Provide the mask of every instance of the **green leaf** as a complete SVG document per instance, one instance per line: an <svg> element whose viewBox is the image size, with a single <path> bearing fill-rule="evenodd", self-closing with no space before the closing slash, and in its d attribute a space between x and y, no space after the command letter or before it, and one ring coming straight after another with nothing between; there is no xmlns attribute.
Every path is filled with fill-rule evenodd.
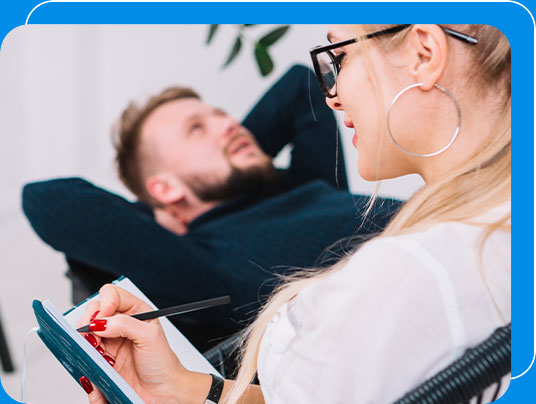
<svg viewBox="0 0 536 404"><path fill-rule="evenodd" d="M206 42L207 45L210 44L219 26L219 24L211 24L209 29L209 33Z"/></svg>
<svg viewBox="0 0 536 404"><path fill-rule="evenodd" d="M268 47L272 45L282 37L284 36L287 31L290 27L289 25L285 25L275 29L264 36L258 41L260 45L261 45L267 48Z"/></svg>
<svg viewBox="0 0 536 404"><path fill-rule="evenodd" d="M273 71L274 65L272 60L268 52L266 47L260 44L257 44L254 51L255 57L262 76L264 77L268 75Z"/></svg>
<svg viewBox="0 0 536 404"><path fill-rule="evenodd" d="M227 60L223 66L223 68L227 67L236 57L240 51L242 46L242 41L240 36L238 36L229 55Z"/></svg>

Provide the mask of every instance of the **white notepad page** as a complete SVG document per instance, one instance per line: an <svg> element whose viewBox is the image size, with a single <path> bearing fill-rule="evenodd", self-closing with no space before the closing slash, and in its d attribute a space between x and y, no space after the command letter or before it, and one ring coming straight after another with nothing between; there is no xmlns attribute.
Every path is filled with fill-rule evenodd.
<svg viewBox="0 0 536 404"><path fill-rule="evenodd" d="M163 317L159 319L169 344L185 368L191 371L221 375L173 324L167 318ZM114 284L128 291L132 294L143 300L156 310L158 308L127 278L122 278L121 280L114 282ZM64 319L76 329L79 318L83 315L86 306L92 298L84 302L66 314ZM92 299L98 299L97 296Z"/></svg>

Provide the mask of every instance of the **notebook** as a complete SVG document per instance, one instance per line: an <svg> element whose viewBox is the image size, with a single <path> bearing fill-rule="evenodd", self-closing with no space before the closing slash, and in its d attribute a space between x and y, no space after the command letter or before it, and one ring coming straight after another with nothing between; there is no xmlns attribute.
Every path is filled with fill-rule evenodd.
<svg viewBox="0 0 536 404"><path fill-rule="evenodd" d="M46 346L78 383L81 376L87 376L97 388L101 390L110 404L144 404L144 402L128 384L88 342L76 330L77 321L82 315L88 302L98 297L94 295L64 314L60 313L49 300L42 302L35 299L32 306L40 328L37 333ZM173 325L167 318L160 318L159 320L164 330L168 343L186 368L192 371L207 373L219 374L216 370L202 355ZM113 283L144 300L156 310L156 306L127 278L123 277Z"/></svg>

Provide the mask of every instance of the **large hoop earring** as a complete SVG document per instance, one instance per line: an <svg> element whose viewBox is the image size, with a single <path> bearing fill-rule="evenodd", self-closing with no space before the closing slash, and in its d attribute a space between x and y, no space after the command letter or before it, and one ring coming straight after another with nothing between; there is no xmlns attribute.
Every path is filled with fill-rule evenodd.
<svg viewBox="0 0 536 404"><path fill-rule="evenodd" d="M420 154L411 152L407 150L398 143L394 137L391 130L390 123L390 114L394 105L401 95L410 90L414 88L423 86L423 83L415 83L401 90L393 99L389 107L387 114L387 126L389 135L391 139L397 148L407 154L412 156L419 157L432 157L438 155L442 153L452 146L458 135L460 130L461 124L461 109L458 102L452 93L438 84L434 84L434 86L445 94L449 96L454 103L456 107L458 116L458 123L453 135L447 145L441 149L435 152L427 154Z"/></svg>

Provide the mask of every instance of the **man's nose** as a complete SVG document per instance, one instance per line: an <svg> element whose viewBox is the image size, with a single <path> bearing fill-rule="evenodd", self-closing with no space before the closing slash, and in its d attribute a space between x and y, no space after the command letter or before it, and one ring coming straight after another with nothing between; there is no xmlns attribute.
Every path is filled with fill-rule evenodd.
<svg viewBox="0 0 536 404"><path fill-rule="evenodd" d="M217 119L215 123L217 125L217 129L216 134L217 132L218 137L226 138L231 136L235 134L239 128L240 124L235 118L228 116L222 116Z"/></svg>

